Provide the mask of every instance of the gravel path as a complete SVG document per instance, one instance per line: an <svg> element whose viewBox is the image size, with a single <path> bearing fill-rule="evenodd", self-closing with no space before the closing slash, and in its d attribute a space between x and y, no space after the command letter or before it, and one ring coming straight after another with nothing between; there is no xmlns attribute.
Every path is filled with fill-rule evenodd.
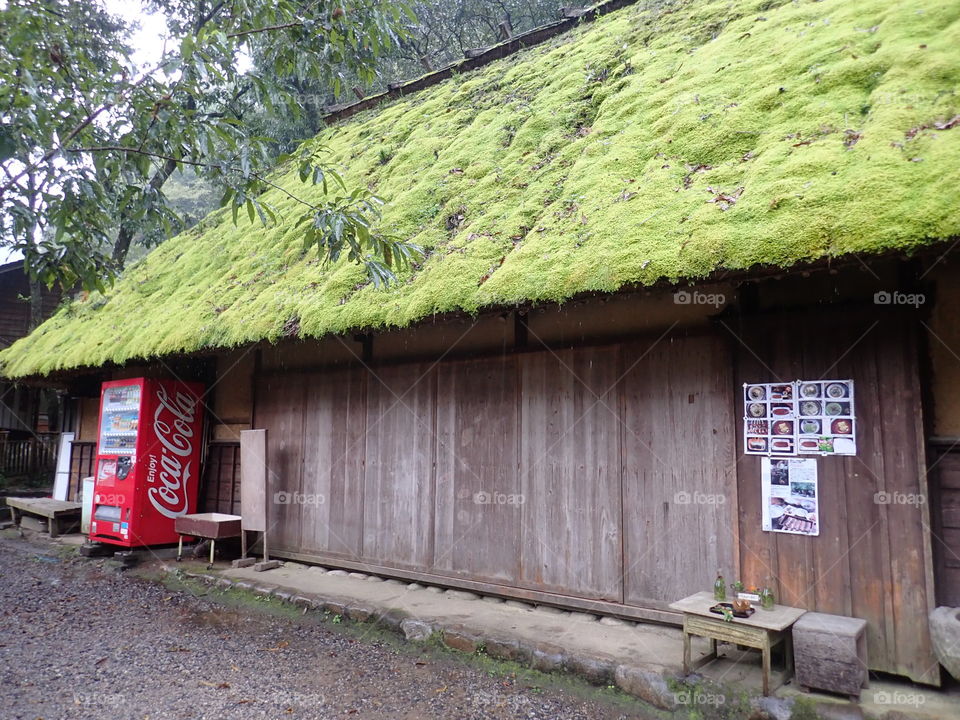
<svg viewBox="0 0 960 720"><path fill-rule="evenodd" d="M531 676L495 675L436 650L411 647L379 636L360 638L361 628L253 609L229 609L211 597L199 597L114 571L103 562L83 559L63 560L52 547L4 535L0 539L0 717L26 720L70 718L148 719L365 718L397 720L474 718L589 719L640 718L626 701L606 701L597 691Z"/></svg>

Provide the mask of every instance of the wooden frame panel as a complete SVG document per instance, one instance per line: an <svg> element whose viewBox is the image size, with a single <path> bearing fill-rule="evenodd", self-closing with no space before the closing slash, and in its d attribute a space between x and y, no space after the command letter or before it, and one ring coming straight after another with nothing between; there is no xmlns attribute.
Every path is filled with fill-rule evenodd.
<svg viewBox="0 0 960 720"><path fill-rule="evenodd" d="M518 471L518 409L519 394L516 358L508 356L481 360L449 362L438 366L437 421L437 489L435 518L436 538L433 565L434 571L494 582L520 582L521 517L523 500Z"/></svg>
<svg viewBox="0 0 960 720"><path fill-rule="evenodd" d="M624 345L623 355L623 443L625 603L651 606L669 603L708 587L718 567L729 575L735 565L736 523L735 427L729 345L719 336L700 335Z"/></svg>
<svg viewBox="0 0 960 720"><path fill-rule="evenodd" d="M619 347L580 349L524 355L520 360L522 396L521 402L520 475L524 500L522 516L522 581L545 590L622 603L622 564L620 464L620 432L616 389Z"/></svg>
<svg viewBox="0 0 960 720"><path fill-rule="evenodd" d="M306 410L304 424L304 453L303 492L309 505L303 509L302 550L320 552L359 559L362 555L363 490L365 439L365 372L351 368L312 375L306 389Z"/></svg>
<svg viewBox="0 0 960 720"><path fill-rule="evenodd" d="M405 366L388 366L369 372L367 379L365 470L364 474L363 557L401 567L429 567L433 558L434 473L435 443L436 374L434 365L415 363Z"/></svg>
<svg viewBox="0 0 960 720"><path fill-rule="evenodd" d="M267 428L270 432L267 453L268 475L266 515L270 548L280 550L298 550L301 542L302 505L295 500L295 495L302 494L304 395L304 388L309 379L303 375L268 376L258 383L256 398L256 415L257 427Z"/></svg>

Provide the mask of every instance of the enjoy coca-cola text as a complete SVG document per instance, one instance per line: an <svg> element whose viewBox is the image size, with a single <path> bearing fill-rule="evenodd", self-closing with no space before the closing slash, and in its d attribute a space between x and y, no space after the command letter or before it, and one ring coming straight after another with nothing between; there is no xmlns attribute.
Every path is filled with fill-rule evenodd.
<svg viewBox="0 0 960 720"><path fill-rule="evenodd" d="M191 463L189 459L194 450L193 427L198 400L194 395L177 391L176 396L172 401L164 388L160 386L157 390L157 398L160 403L155 412L153 422L156 437L162 447L160 459L159 485L155 485L148 490L148 497L154 508L165 517L172 519L188 513L188 496L187 489L191 476Z"/></svg>

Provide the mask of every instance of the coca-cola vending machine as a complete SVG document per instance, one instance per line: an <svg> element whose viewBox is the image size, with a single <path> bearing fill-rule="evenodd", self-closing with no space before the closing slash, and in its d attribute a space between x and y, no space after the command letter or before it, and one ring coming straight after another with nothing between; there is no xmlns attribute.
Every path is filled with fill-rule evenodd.
<svg viewBox="0 0 960 720"><path fill-rule="evenodd" d="M104 382L102 387L93 507L89 536L91 540L130 547L175 543L179 539L174 527L175 518L196 511L203 433L203 386L198 383L139 378Z"/></svg>

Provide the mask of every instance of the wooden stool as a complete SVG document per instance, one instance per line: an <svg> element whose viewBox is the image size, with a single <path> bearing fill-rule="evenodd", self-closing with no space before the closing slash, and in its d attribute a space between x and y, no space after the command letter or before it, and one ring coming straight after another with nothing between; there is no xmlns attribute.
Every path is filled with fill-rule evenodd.
<svg viewBox="0 0 960 720"><path fill-rule="evenodd" d="M853 699L859 700L861 689L868 686L868 669L866 639L867 622L861 619L811 612L807 612L793 626L794 665L797 684L805 691L812 688L848 695Z"/></svg>

